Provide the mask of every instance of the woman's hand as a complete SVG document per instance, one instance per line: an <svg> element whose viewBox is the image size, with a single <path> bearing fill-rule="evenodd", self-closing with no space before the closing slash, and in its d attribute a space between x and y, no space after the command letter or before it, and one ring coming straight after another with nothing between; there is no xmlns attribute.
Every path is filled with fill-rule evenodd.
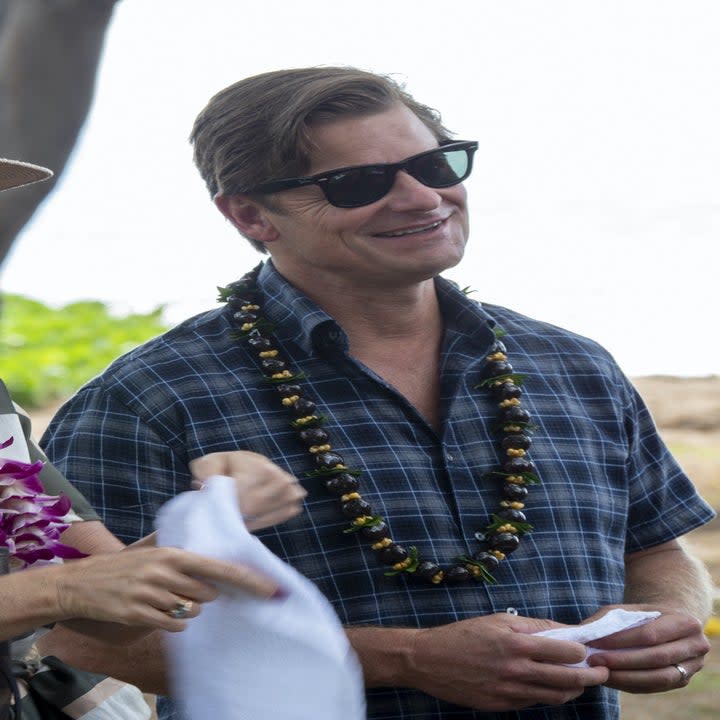
<svg viewBox="0 0 720 720"><path fill-rule="evenodd" d="M295 477L289 474L267 458L257 453L246 451L229 451L209 454L191 461L189 466L194 478L193 487L200 490L209 477L216 475L232 476L236 483L239 507L248 529L252 531L283 522L300 513L306 492Z"/></svg>
<svg viewBox="0 0 720 720"><path fill-rule="evenodd" d="M281 595L275 582L250 568L210 558L180 549L163 547L129 549L116 553L92 556L78 560L66 561L63 565L52 568L56 591L59 619L74 618L115 623L146 628L156 628L171 632L183 631L188 620L200 614L202 604L214 600L220 592L213 582L236 587L259 597L272 598Z"/></svg>

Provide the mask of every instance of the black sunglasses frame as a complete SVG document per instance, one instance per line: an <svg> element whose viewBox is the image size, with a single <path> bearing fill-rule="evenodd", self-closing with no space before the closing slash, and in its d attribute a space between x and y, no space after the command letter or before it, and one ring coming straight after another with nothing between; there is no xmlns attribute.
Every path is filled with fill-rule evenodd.
<svg viewBox="0 0 720 720"><path fill-rule="evenodd" d="M377 164L344 167L321 173L312 176L282 179L261 184L246 194L272 194L309 185L316 185L320 187L329 203L335 207L348 208L362 207L376 202L389 193L395 181L397 172L403 170L427 187L438 188L450 187L461 183L471 174L473 163L473 156L478 147L478 141L457 141L447 143L415 155L397 163ZM356 170L376 170L383 171L387 186L380 195L369 200L338 202L332 199L332 182L335 177L344 173ZM417 160L434 153L445 152L451 150L465 150L467 157L467 168L464 174L451 182L443 182L436 184L431 184L422 178L413 173L411 167Z"/></svg>

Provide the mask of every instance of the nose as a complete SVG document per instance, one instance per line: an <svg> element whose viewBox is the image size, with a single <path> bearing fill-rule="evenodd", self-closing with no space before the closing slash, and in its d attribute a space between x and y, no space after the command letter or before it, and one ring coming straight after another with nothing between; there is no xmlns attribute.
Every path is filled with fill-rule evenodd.
<svg viewBox="0 0 720 720"><path fill-rule="evenodd" d="M421 183L406 172L401 170L396 175L394 183L388 196L388 204L391 209L398 211L418 210L427 211L437 209L442 204L442 197L437 190Z"/></svg>

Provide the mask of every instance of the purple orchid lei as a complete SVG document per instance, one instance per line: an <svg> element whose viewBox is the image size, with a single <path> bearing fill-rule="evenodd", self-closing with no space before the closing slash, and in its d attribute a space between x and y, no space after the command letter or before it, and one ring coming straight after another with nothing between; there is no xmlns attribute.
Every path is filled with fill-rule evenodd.
<svg viewBox="0 0 720 720"><path fill-rule="evenodd" d="M43 462L26 463L14 460L7 460L0 457L0 547L8 547L12 569L21 569L39 561L49 561L55 558L80 558L86 556L79 551L58 541L61 535L70 525L62 520L70 509L71 503L68 497L46 495L38 474L43 466ZM12 437L0 444L0 451L14 443Z"/></svg>

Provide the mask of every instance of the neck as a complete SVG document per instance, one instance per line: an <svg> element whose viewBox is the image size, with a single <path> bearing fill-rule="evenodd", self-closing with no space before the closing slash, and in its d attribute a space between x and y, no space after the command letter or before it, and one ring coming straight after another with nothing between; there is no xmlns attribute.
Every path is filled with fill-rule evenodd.
<svg viewBox="0 0 720 720"><path fill-rule="evenodd" d="M327 285L319 292L317 282L310 288L303 288L304 292L338 322L348 336L350 355L371 369L404 396L437 432L440 426L439 362L443 325L434 282L429 280L410 286L386 290L375 288L371 291L355 288L347 288L343 291L327 292ZM408 367L414 368L412 373L407 372Z"/></svg>
<svg viewBox="0 0 720 720"><path fill-rule="evenodd" d="M430 332L439 334L442 324L440 311L433 279L414 281L404 285L384 286L377 284L350 284L346 282L338 282L333 278L308 278L287 272L276 262L276 267L280 273L337 322L347 334L352 345L375 341L409 340L423 337L427 339Z"/></svg>

